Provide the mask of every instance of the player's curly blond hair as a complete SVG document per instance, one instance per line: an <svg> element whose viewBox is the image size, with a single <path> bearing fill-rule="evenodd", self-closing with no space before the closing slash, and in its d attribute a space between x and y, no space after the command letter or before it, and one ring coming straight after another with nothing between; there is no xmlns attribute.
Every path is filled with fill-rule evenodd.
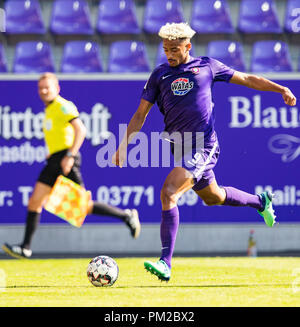
<svg viewBox="0 0 300 327"><path fill-rule="evenodd" d="M173 40L180 39L186 39L186 38L190 39L194 36L196 32L190 27L188 23L168 23L166 24L160 28L158 35L163 39Z"/></svg>

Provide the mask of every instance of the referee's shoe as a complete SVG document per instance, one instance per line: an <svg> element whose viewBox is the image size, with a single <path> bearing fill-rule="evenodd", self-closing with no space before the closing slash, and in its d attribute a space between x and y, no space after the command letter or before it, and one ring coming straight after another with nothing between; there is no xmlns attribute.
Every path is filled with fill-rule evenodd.
<svg viewBox="0 0 300 327"><path fill-rule="evenodd" d="M22 259L26 259L30 258L32 254L32 250L28 249L25 248L19 245L10 245L6 243L4 243L2 247L3 251L9 255L15 258Z"/></svg>
<svg viewBox="0 0 300 327"><path fill-rule="evenodd" d="M137 237L138 239L141 229L141 224L140 224L138 211L135 209L126 209L124 210L127 214L127 218L125 218L125 222L128 227L129 227L131 234L132 237L136 239Z"/></svg>

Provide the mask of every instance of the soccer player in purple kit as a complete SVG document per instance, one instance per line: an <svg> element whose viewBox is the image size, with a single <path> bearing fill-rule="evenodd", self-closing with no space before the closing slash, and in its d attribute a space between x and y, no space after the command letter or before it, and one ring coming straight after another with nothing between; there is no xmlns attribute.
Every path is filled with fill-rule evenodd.
<svg viewBox="0 0 300 327"><path fill-rule="evenodd" d="M168 23L160 28L159 35L163 41L163 46L168 62L155 68L147 82L144 88L139 106L129 123L126 133L118 149L111 160L121 168L126 157L126 149L136 133L141 129L152 106L156 102L161 112L164 116L165 130L170 134L176 132L183 134L187 132L198 133L203 133L203 149L198 149L193 141L189 164L174 167L167 177L161 191L162 215L160 230L162 249L161 258L156 262L146 261L144 265L145 269L164 281L169 281L171 274L171 263L179 222L179 214L177 202L181 195L192 188L203 201L208 205L248 206L256 209L270 228L274 225L276 216L272 207L272 194L267 192L257 195L250 194L232 187L222 187L217 184L213 170L219 155L219 148L217 136L214 127L214 114L212 96L212 87L215 82L220 81L234 83L258 90L276 92L281 94L285 103L293 107L296 103L296 98L289 89L262 77L233 70L222 63L212 58L204 57L192 58L189 53L192 46L190 40L195 33L187 23ZM171 147L174 152L174 144L171 143Z"/></svg>

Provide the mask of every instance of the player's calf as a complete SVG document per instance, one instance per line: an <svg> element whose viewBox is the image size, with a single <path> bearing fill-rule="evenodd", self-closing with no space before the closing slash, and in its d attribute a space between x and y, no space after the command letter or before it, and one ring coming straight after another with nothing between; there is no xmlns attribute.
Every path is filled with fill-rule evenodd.
<svg viewBox="0 0 300 327"><path fill-rule="evenodd" d="M212 194L212 195L202 198L202 199L207 206L212 206L219 205L223 204L224 200L224 197L222 197L218 194Z"/></svg>

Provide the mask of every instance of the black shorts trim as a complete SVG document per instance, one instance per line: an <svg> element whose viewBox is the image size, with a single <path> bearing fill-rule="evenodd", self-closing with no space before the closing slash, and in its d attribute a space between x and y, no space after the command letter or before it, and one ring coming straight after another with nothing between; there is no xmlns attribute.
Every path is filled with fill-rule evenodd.
<svg viewBox="0 0 300 327"><path fill-rule="evenodd" d="M63 174L61 167L61 161L66 154L68 149L54 153L47 159L47 163L41 172L38 178L38 181L52 187L55 183L58 176ZM84 186L84 185L80 169L81 165L81 156L79 152L74 158L74 164L70 172L66 177L78 184Z"/></svg>

